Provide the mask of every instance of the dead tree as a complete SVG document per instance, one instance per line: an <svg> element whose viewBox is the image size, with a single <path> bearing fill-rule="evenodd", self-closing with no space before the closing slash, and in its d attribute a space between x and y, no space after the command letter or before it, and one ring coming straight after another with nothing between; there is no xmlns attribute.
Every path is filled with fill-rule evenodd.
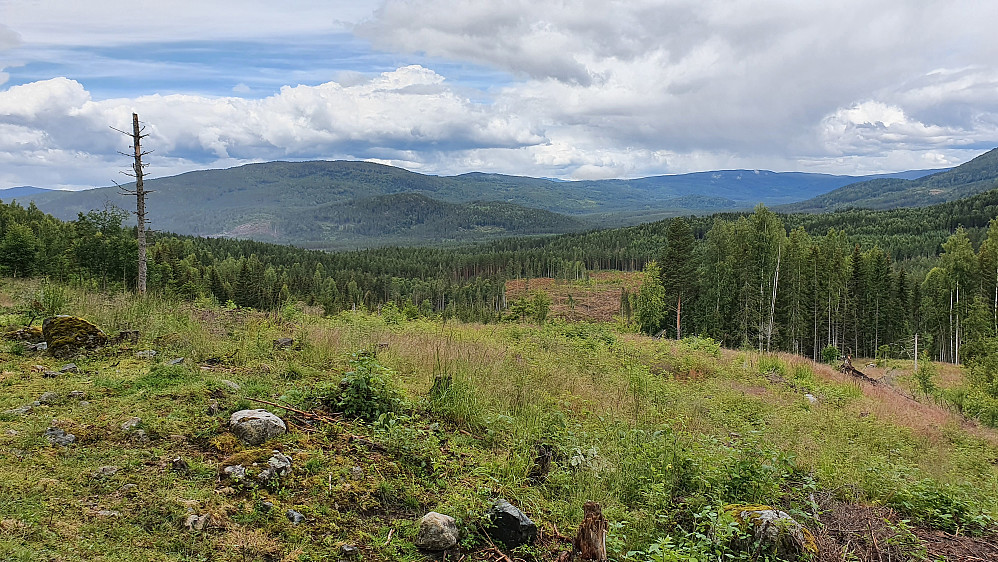
<svg viewBox="0 0 998 562"><path fill-rule="evenodd" d="M117 129L113 129L132 138L133 154L121 153L126 156L133 156L132 173L124 172L124 174L135 178L135 189L128 189L120 185L118 187L122 194L136 197L138 260L137 293L143 296L146 292L147 266L146 228L147 222L145 204L145 195L153 192L144 190L142 157L150 153L141 150L141 139L149 135L143 133L145 128L140 126L137 113L132 113L132 133Z"/></svg>

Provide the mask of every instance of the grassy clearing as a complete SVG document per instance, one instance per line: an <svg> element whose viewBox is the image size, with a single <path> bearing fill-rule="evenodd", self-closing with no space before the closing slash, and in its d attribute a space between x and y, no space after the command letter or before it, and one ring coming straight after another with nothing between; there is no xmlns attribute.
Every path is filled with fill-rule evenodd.
<svg viewBox="0 0 998 562"><path fill-rule="evenodd" d="M29 403L51 390L60 398L27 414L0 414L0 456L7 475L0 483L0 558L15 560L336 560L343 544L357 545L367 560L423 560L412 544L417 519L430 509L455 516L464 532L462 547L474 560L482 542L477 527L492 498L504 497L528 513L547 534L577 527L585 500L599 500L611 525L608 543L615 559L656 560L654 550L708 559L727 554L749 561L753 554L728 547L720 507L731 502L773 504L814 525L814 494L891 506L918 523L964 533L985 528L998 513L998 438L993 430L970 425L942 406L908 399L891 390L862 383L799 357L719 350L708 341L662 341L619 332L600 324L479 325L386 319L358 312L323 319L292 305L275 314L61 289L57 312L81 315L109 332L140 330L140 340L73 359L81 371L45 379L34 365L55 370L67 362L25 352L14 342L0 342L0 413ZM309 428L300 423L288 434L259 448L241 445L226 429L229 413L278 399L300 409L337 408L344 374L357 372L357 353L365 351L384 369L384 383L400 392L402 404L361 421L349 419ZM294 473L272 485L235 484L220 473L238 459L264 461L273 448L292 456ZM7 281L0 285L0 317L9 325L24 318L18 312L39 293L38 283ZM559 544L550 539L515 553L524 560L552 560ZM67 449L50 445L42 435L52 425L78 436ZM196 533L183 526L188 514L213 515L206 529ZM550 473L538 475L535 460L541 447L554 455ZM294 526L283 514L292 508L306 515L306 523ZM296 349L274 349L273 339L294 336ZM135 351L157 350L155 359L136 359ZM132 416L142 420L134 430L121 427ZM117 466L115 474L101 477L99 468ZM186 470L174 469L175 458L185 459Z"/></svg>

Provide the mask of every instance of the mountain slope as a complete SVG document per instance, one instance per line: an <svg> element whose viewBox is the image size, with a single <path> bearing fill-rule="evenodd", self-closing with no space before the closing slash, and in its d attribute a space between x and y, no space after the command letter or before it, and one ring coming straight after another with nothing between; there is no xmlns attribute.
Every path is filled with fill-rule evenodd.
<svg viewBox="0 0 998 562"><path fill-rule="evenodd" d="M633 179L566 182L526 177L476 173L447 177L425 175L371 162L315 161L251 164L230 169L198 171L146 181L147 188L155 192L147 199L152 229L202 236L229 235L332 248L395 243L400 235L407 244L449 240L473 240L499 236L573 231L593 226L625 225L672 216L747 209L759 203L774 205L805 199L856 181L855 176L735 170ZM108 202L124 208L130 203L113 187L74 192L50 192L31 196L40 209L69 221L82 212L104 207ZM413 213L425 213L427 205L435 210L421 223L399 231L399 222L386 220L384 212L401 220ZM499 213L500 223L492 224L485 213ZM483 206L483 202L503 203L506 207ZM422 198L389 197L402 194L417 195Z"/></svg>
<svg viewBox="0 0 998 562"><path fill-rule="evenodd" d="M915 179L882 178L851 184L808 200L780 207L779 211L813 213L826 212L851 207L877 209L924 206L956 200L998 187L998 149L994 149L956 168Z"/></svg>

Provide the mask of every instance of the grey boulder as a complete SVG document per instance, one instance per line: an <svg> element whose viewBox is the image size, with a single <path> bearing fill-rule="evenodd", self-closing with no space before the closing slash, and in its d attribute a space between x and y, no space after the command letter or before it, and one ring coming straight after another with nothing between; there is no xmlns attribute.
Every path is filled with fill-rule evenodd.
<svg viewBox="0 0 998 562"><path fill-rule="evenodd" d="M230 428L237 437L248 445L258 445L286 433L287 427L281 418L263 409L255 409L251 410L241 410L232 414L230 418Z"/></svg>
<svg viewBox="0 0 998 562"><path fill-rule="evenodd" d="M419 548L431 551L443 551L454 547L459 539L459 531L453 517L435 512L429 512L419 521L419 529L414 544Z"/></svg>

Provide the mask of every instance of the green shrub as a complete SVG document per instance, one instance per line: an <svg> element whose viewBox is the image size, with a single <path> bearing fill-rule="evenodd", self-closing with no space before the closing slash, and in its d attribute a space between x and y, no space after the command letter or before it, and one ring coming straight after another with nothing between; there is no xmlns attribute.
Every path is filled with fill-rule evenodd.
<svg viewBox="0 0 998 562"><path fill-rule="evenodd" d="M758 360L759 372L763 374L773 374L785 377L787 376L787 368L785 362L773 355L761 355Z"/></svg>
<svg viewBox="0 0 998 562"><path fill-rule="evenodd" d="M928 353L923 351L920 358L920 362L918 367L914 373L914 377L920 391L927 396L934 393L936 389L934 380L937 375L937 369L930 359Z"/></svg>
<svg viewBox="0 0 998 562"><path fill-rule="evenodd" d="M680 343L681 348L685 351L699 353L710 356L715 358L720 356L720 343L712 338L705 336L689 336L682 339Z"/></svg>
<svg viewBox="0 0 998 562"><path fill-rule="evenodd" d="M980 533L992 527L996 522L971 500L970 491L949 486L945 487L930 479L924 479L907 485L899 486L889 500L890 504L915 520L935 528L951 532L961 532Z"/></svg>
<svg viewBox="0 0 998 562"><path fill-rule="evenodd" d="M345 374L340 384L340 391L337 404L339 411L347 415L371 421L376 419L383 414L401 411L404 403L401 392L397 389L393 380L394 372L382 366L372 356L360 354L350 361L351 370Z"/></svg>
<svg viewBox="0 0 998 562"><path fill-rule="evenodd" d="M821 353L822 362L828 364L832 364L839 360L841 353L837 347L830 345L824 348Z"/></svg>

